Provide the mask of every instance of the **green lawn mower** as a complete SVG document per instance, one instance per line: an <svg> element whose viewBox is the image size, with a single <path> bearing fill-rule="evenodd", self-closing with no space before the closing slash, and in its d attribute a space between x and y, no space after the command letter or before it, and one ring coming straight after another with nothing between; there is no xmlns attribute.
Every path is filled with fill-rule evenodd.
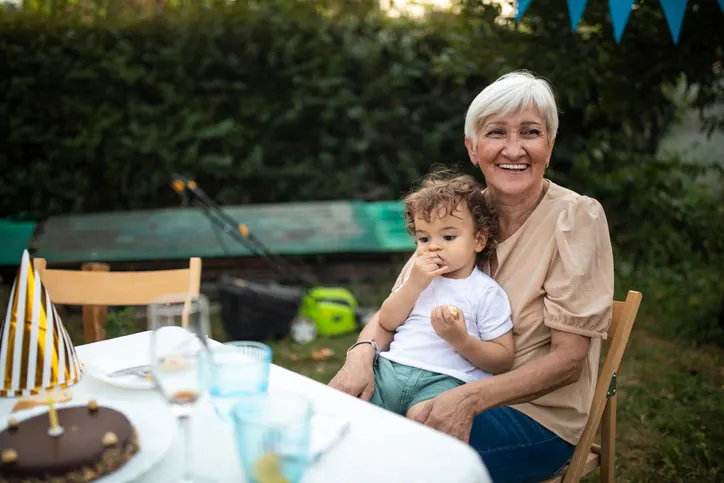
<svg viewBox="0 0 724 483"><path fill-rule="evenodd" d="M346 288L318 286L284 258L273 253L251 233L247 225L239 223L227 214L199 188L196 182L179 175L172 175L172 188L181 195L184 204L199 207L210 221L224 232L245 246L251 253L264 259L282 278L282 282L260 282L222 275L218 282L222 320L226 332L233 340L259 340L281 338L289 334L295 342L307 343L315 339L317 335L330 336L346 334L357 330L366 323L373 311L361 309L354 295Z"/></svg>

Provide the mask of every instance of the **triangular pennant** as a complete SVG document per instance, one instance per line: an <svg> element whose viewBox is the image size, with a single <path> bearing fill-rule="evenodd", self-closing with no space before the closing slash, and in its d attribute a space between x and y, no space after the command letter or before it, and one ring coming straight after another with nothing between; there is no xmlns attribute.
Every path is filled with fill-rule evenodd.
<svg viewBox="0 0 724 483"><path fill-rule="evenodd" d="M517 4L517 12L515 18L515 22L519 22L522 17L532 2L532 0L518 0Z"/></svg>
<svg viewBox="0 0 724 483"><path fill-rule="evenodd" d="M11 293L4 322L0 328L0 375L3 379L0 389L0 397L26 397L65 388L78 382L83 372L83 367L58 313L31 262L27 250L25 250Z"/></svg>
<svg viewBox="0 0 724 483"><path fill-rule="evenodd" d="M587 2L587 0L567 0L571 25L571 29L575 32L585 10Z"/></svg>
<svg viewBox="0 0 724 483"><path fill-rule="evenodd" d="M620 43L622 35L631 12L634 0L609 0L609 5L610 13L613 25L615 38L617 43Z"/></svg>
<svg viewBox="0 0 724 483"><path fill-rule="evenodd" d="M687 4L687 0L661 0L661 5L664 13L675 44L677 44ZM724 0L719 0L720 2L724 2Z"/></svg>

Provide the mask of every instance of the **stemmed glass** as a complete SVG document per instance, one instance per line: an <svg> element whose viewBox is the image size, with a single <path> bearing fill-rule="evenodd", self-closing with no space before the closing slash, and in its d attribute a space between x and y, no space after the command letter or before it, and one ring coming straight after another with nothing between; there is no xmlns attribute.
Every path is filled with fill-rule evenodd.
<svg viewBox="0 0 724 483"><path fill-rule="evenodd" d="M147 306L149 330L151 330L150 359L152 378L156 388L166 400L182 427L184 443L184 470L179 483L195 483L211 481L207 478L194 474L191 461L191 453L192 441L189 434L190 418L195 405L208 389L209 377L207 334L209 312L206 297L189 294L173 294L153 301Z"/></svg>

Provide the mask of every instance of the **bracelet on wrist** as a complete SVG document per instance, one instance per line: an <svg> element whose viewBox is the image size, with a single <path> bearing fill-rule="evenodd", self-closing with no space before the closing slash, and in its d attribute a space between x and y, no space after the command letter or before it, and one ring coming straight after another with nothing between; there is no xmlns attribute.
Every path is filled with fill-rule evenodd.
<svg viewBox="0 0 724 483"><path fill-rule="evenodd" d="M371 340L360 340L355 343L347 350L347 355L353 349L358 346L364 344L371 344L374 350L374 359L372 363L377 364L378 359L379 355L379 349L375 341L370 339Z"/></svg>

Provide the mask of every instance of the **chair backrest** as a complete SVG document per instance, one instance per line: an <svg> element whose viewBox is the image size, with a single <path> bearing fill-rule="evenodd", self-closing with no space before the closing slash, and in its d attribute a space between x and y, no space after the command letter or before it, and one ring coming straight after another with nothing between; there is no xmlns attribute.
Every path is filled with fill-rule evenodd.
<svg viewBox="0 0 724 483"><path fill-rule="evenodd" d="M642 299L642 293L634 291L629 291L624 302L613 301L612 320L609 327L607 338L610 345L597 382L587 423L569 465L564 478L564 483L579 481L581 477L597 431L599 427L609 397L615 394L615 378L625 351Z"/></svg>
<svg viewBox="0 0 724 483"><path fill-rule="evenodd" d="M144 305L164 295L176 293L189 293L196 296L200 293L201 270L201 258L190 258L188 268L168 270L148 271L132 271L120 272L47 269L46 259L34 258L33 263L53 303L61 305L127 306Z"/></svg>

